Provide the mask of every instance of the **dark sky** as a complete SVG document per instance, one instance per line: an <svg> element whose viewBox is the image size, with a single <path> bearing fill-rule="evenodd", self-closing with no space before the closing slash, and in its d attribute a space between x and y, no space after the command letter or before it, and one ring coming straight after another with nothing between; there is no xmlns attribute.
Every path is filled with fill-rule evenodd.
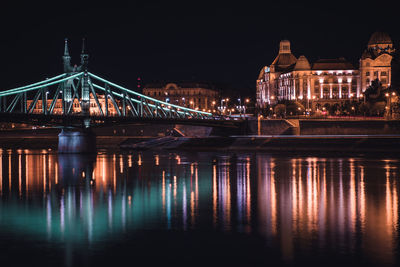
<svg viewBox="0 0 400 267"><path fill-rule="evenodd" d="M279 1L280 3L240 1L221 2L189 1L179 3L170 1L156 2L149 1L125 3L110 0L106 4L68 1L55 1L51 4L33 1L29 4L15 1L7 4L2 3L0 10L1 40L0 44L1 58L1 91L50 77L62 72L63 39L68 36L73 63L78 63L82 36L87 38L87 46L90 57L90 71L129 88L136 88L136 77L141 77L144 83L156 81L206 81L225 84L247 95L253 95L255 91L255 81L261 68L271 63L278 51L280 39L290 39L292 46L292 51L297 57L303 54L310 60L344 56L353 63L357 62L372 33L377 30L389 32L397 48L400 37L398 9L391 6L390 2L383 1L374 5L362 1L360 5L351 5L352 1L320 1L315 3Z"/></svg>

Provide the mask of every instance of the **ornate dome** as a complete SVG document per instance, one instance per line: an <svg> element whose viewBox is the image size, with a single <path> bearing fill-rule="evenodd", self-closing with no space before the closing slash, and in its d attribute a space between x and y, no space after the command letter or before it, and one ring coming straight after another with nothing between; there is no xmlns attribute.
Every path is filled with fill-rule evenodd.
<svg viewBox="0 0 400 267"><path fill-rule="evenodd" d="M311 68L311 66L309 62L305 56L303 55L301 55L298 59L295 65L294 70L310 70Z"/></svg>
<svg viewBox="0 0 400 267"><path fill-rule="evenodd" d="M370 38L368 45L385 44L393 44L392 41L392 40L388 34L384 32L374 32Z"/></svg>

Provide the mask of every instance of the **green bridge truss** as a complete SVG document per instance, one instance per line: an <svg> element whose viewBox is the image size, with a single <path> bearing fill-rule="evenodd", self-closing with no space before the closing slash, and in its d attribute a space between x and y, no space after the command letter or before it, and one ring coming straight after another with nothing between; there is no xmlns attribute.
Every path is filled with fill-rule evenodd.
<svg viewBox="0 0 400 267"><path fill-rule="evenodd" d="M213 115L210 113L179 106L152 98L121 86L87 71L88 60L88 56L85 52L83 47L81 57L81 65L78 67L72 67L68 50L67 40L65 40L64 59L64 73L60 75L32 84L0 92L0 113L22 113L27 114L38 113L38 105L41 105L40 114L49 115L54 115L56 104L61 102L62 115L75 115L90 116L90 110L95 107L97 116L110 116L165 119L214 119ZM79 105L79 112L74 111L74 105ZM111 114L109 105L113 106L114 114ZM103 105L100 104L102 99Z"/></svg>

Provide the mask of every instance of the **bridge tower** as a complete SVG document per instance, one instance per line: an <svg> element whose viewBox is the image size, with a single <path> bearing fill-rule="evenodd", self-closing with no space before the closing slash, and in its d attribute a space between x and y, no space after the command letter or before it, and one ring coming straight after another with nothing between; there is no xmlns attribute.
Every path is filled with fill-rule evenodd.
<svg viewBox="0 0 400 267"><path fill-rule="evenodd" d="M83 37L82 44L82 51L80 56L81 60L81 64L78 69L84 72L84 74L81 81L82 82L81 87L81 100L82 114L85 115L90 115L90 90L89 83L88 66L88 62L89 56L85 51L85 40Z"/></svg>
<svg viewBox="0 0 400 267"><path fill-rule="evenodd" d="M83 38L81 55L80 56L81 62L80 66L71 66L71 58L68 49L68 40L65 39L63 62L64 72L69 76L73 75L79 72L83 72L84 73L80 81L81 85L81 93L80 97L73 84L73 80L68 80L62 84L62 96L63 110L64 114L68 113L67 109L71 106L71 101L74 101L75 97L79 98L81 109L81 114L84 116L90 116L90 91L88 67L88 62L89 56L85 51L85 41ZM96 149L96 139L94 134L90 128L90 118L85 118L83 121L83 128L73 128L63 127L59 135L58 152L61 153L93 153ZM72 90L74 90L74 94L72 94Z"/></svg>
<svg viewBox="0 0 400 267"><path fill-rule="evenodd" d="M72 99L72 87L71 82L67 81L62 84L61 93L62 91L62 101L63 111L65 115L67 112L67 103L68 103L73 100ZM67 75L72 75L74 71L74 69L71 65L71 57L69 54L68 44L68 40L69 39L65 38L64 51L63 59L63 63L64 73L69 74Z"/></svg>

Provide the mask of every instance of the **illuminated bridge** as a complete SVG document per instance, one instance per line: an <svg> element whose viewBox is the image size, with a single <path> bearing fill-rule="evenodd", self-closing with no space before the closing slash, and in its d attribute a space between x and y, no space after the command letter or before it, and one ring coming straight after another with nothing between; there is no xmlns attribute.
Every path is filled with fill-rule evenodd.
<svg viewBox="0 0 400 267"><path fill-rule="evenodd" d="M0 121L52 126L75 127L83 130L95 126L111 124L158 123L163 124L184 124L217 127L240 128L240 121L234 121L227 117L223 118L214 116L210 113L176 105L149 97L119 85L94 74L88 71L88 63L89 55L85 52L84 43L80 57L81 61L79 66L72 66L66 38L65 43L63 60L64 70L63 74L32 84L0 92Z"/></svg>

